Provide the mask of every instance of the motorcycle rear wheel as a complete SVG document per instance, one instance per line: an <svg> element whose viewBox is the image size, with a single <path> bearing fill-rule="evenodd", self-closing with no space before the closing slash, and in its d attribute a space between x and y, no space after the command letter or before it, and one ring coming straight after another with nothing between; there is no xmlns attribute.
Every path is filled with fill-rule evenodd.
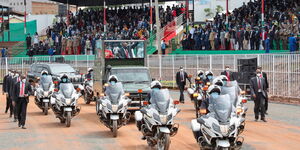
<svg viewBox="0 0 300 150"><path fill-rule="evenodd" d="M159 150L168 150L170 145L170 135L166 133L164 133L161 137L161 139L158 139L157 148Z"/></svg>
<svg viewBox="0 0 300 150"><path fill-rule="evenodd" d="M117 137L117 120L114 120L113 123L112 131L113 133L113 137Z"/></svg>
<svg viewBox="0 0 300 150"><path fill-rule="evenodd" d="M71 125L71 112L67 112L66 120L65 124L66 122L66 127L70 127Z"/></svg>

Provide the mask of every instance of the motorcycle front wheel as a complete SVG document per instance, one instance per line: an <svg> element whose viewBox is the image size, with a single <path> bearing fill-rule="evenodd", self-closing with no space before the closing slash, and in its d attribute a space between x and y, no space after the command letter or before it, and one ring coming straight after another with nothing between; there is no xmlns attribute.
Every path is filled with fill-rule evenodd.
<svg viewBox="0 0 300 150"><path fill-rule="evenodd" d="M66 120L65 124L66 122L66 127L70 127L71 123L71 112L67 112Z"/></svg>
<svg viewBox="0 0 300 150"><path fill-rule="evenodd" d="M113 123L112 131L113 133L113 137L117 137L117 120L114 120Z"/></svg>
<svg viewBox="0 0 300 150"><path fill-rule="evenodd" d="M166 133L165 133L160 137L162 138L158 139L157 148L159 150L168 150L170 145L170 135Z"/></svg>
<svg viewBox="0 0 300 150"><path fill-rule="evenodd" d="M43 108L44 115L48 115L48 111L49 105L48 104L50 103L44 103L44 110Z"/></svg>

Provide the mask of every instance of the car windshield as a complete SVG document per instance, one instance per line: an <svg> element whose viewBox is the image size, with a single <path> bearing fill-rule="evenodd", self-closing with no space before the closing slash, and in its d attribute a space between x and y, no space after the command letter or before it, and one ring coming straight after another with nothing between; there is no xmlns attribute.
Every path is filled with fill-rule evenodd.
<svg viewBox="0 0 300 150"><path fill-rule="evenodd" d="M146 82L150 82L150 78L149 75L148 70L144 69L141 70L137 69L113 69L111 72L112 75L116 75L118 77L119 81L124 83L129 82L139 82L141 83Z"/></svg>
<svg viewBox="0 0 300 150"><path fill-rule="evenodd" d="M72 95L74 90L75 90L73 84L71 83L61 83L60 86L60 91L64 96L66 98L71 98Z"/></svg>
<svg viewBox="0 0 300 150"><path fill-rule="evenodd" d="M164 90L152 90L151 95L151 99L150 101L155 104L156 108L160 114L164 115L167 114L168 108L169 108L170 98L169 91L166 89L162 89Z"/></svg>
<svg viewBox="0 0 300 150"><path fill-rule="evenodd" d="M69 65L52 65L54 66L50 66L51 72L54 74L69 73L75 73L76 71Z"/></svg>
<svg viewBox="0 0 300 150"><path fill-rule="evenodd" d="M42 87L44 91L48 91L52 83L52 77L50 76L42 76L40 80L40 84Z"/></svg>
<svg viewBox="0 0 300 150"><path fill-rule="evenodd" d="M230 119L230 117L232 110L232 105L230 100L230 96L227 94L225 95L220 95L217 99L213 99L213 104L212 108L214 113L215 113L215 119L217 119L220 123L221 124L228 124Z"/></svg>
<svg viewBox="0 0 300 150"><path fill-rule="evenodd" d="M122 86L122 85L119 81L117 84L113 85L110 84L107 88L106 86L105 94L109 97L109 99L113 105L114 105L118 104L119 100L124 92Z"/></svg>

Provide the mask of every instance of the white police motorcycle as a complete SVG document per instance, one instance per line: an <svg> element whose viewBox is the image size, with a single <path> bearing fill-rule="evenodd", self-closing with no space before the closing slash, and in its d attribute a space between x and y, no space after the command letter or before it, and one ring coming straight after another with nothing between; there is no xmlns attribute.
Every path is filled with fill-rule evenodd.
<svg viewBox="0 0 300 150"><path fill-rule="evenodd" d="M57 118L59 118L61 123L65 123L66 125L66 127L70 127L71 123L71 119L75 116L79 114L80 110L80 108L77 103L78 100L81 95L80 90L79 88L75 90L73 84L71 83L62 83L59 85L59 89L60 90L56 89L51 98L51 107Z"/></svg>
<svg viewBox="0 0 300 150"><path fill-rule="evenodd" d="M217 99L211 99L211 103L209 107L210 113L199 118L191 121L192 130L196 139L198 143L201 147L201 149L240 149L242 146L244 140L243 137L239 136L239 128L241 123L236 111L233 107L232 103L231 103L229 94L224 95L220 95Z"/></svg>
<svg viewBox="0 0 300 150"><path fill-rule="evenodd" d="M53 93L54 87L54 85L52 81L52 77L47 75L48 76L42 76L40 79L40 83L36 89L35 92L35 104L42 110L45 115L48 115L48 111L50 108L50 99Z"/></svg>
<svg viewBox="0 0 300 150"><path fill-rule="evenodd" d="M135 112L136 125L143 135L147 141L148 145L152 147L155 147L159 150L168 150L170 145L170 137L175 136L177 133L179 126L179 124L174 123L174 117L181 111L176 106L180 101L173 101L167 89L161 90L152 90L151 95L150 104L140 110Z"/></svg>
<svg viewBox="0 0 300 150"><path fill-rule="evenodd" d="M97 115L99 116L100 122L101 122L113 132L113 136L117 138L117 130L121 127L127 124L130 118L131 114L127 111L128 107L128 106L131 102L131 99L128 98L129 94L128 93L124 93L121 83L117 83L114 85L106 86L105 94L101 94L99 99L98 99L96 103L96 107Z"/></svg>

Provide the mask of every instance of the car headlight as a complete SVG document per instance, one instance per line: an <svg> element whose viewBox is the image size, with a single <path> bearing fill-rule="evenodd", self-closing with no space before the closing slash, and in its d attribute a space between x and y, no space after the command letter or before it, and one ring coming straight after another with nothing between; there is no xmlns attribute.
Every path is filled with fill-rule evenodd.
<svg viewBox="0 0 300 150"><path fill-rule="evenodd" d="M117 112L118 108L118 105L112 105L112 110L113 112Z"/></svg>

